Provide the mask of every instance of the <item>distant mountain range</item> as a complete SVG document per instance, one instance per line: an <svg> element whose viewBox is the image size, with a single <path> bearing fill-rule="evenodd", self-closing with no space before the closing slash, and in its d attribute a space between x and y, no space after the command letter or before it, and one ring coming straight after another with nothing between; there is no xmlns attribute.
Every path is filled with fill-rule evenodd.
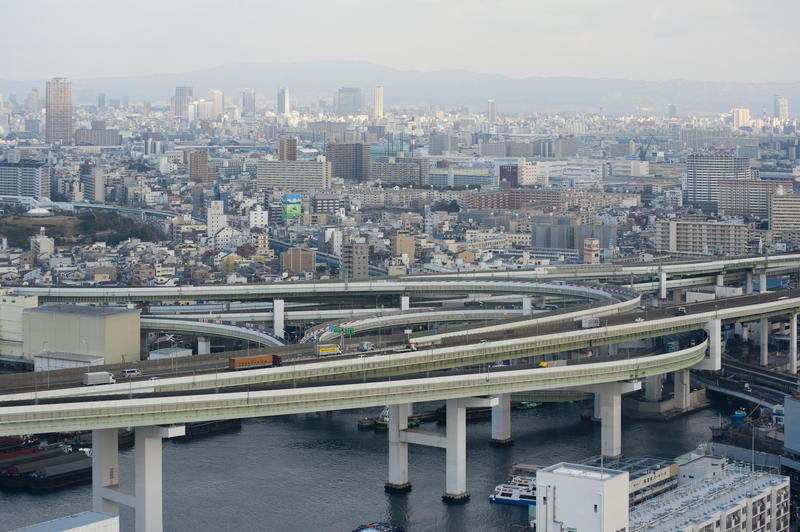
<svg viewBox="0 0 800 532"><path fill-rule="evenodd" d="M648 112L664 115L669 104L675 104L680 115L726 112L737 106L749 107L753 116L759 116L763 107L771 116L774 94L789 97L791 114L793 104L800 106L800 83L744 83L673 80L658 82L604 78L544 77L514 78L502 75L477 73L464 70L445 70L429 72L399 70L366 62L352 61L320 61L294 64L232 64L194 72L140 76L72 79L75 103L95 103L97 93L105 92L107 100L128 95L131 101L168 102L176 86L193 86L195 97L204 97L210 88L221 89L226 96L240 100L242 87L254 87L260 100L267 104L274 103L279 86L289 87L293 103L303 104L322 99L330 101L335 91L342 86L362 87L366 104L371 104L373 86L384 85L384 105L434 106L443 105L449 110L467 105L472 112L484 112L488 98L496 100L498 112L597 112L601 108L608 113L625 113ZM31 88L36 87L44 100L44 80L28 81L0 80L0 92L6 95L14 93L22 104Z"/></svg>

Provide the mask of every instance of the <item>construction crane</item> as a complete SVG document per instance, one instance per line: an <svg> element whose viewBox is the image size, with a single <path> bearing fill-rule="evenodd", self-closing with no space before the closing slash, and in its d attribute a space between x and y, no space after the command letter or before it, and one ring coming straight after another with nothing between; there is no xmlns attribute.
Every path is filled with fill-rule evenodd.
<svg viewBox="0 0 800 532"><path fill-rule="evenodd" d="M645 161L647 156L647 154L652 142L654 139L654 135L651 134L648 139L646 144L643 148L641 147L640 146L638 154L640 162L641 161Z"/></svg>

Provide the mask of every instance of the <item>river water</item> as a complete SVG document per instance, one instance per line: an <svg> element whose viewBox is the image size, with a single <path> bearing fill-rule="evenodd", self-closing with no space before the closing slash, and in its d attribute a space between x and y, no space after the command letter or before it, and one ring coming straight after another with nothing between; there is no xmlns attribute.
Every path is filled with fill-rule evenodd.
<svg viewBox="0 0 800 532"><path fill-rule="evenodd" d="M389 495L382 490L387 476L387 434L357 431L357 420L366 415L375 416L380 409L346 411L244 420L241 430L186 442L163 442L164 530L289 531L350 531L361 523L387 519L412 531L504 531L526 522L527 508L490 504L487 497L495 485L505 480L512 465L520 462L547 465L560 461L576 461L599 453L600 426L580 419L578 406L569 403L545 405L536 409L512 412L512 435L516 445L501 449L489 447L490 425L488 421L467 424L467 485L472 500L460 505L447 505L441 502L445 479L445 450L409 445L409 479L414 488L409 494ZM709 427L718 423L717 411L708 409L666 422L623 420L623 453L627 456L652 456L673 457L690 450L710 437ZM91 486L82 486L44 495L0 492L0 530L8 530L91 509ZM120 472L122 480L132 479L133 450L120 452ZM133 512L122 507L123 530L132 530ZM434 423L423 423L422 429L444 431Z"/></svg>

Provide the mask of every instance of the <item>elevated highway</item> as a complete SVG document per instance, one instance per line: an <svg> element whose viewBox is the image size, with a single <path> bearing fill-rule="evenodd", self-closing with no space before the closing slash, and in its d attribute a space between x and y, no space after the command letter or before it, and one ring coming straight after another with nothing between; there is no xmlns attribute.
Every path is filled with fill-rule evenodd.
<svg viewBox="0 0 800 532"><path fill-rule="evenodd" d="M140 322L140 330L164 331L204 336L212 336L236 339L251 342L263 346L281 346L285 344L282 340L268 333L253 329L230 325L187 320L141 317Z"/></svg>

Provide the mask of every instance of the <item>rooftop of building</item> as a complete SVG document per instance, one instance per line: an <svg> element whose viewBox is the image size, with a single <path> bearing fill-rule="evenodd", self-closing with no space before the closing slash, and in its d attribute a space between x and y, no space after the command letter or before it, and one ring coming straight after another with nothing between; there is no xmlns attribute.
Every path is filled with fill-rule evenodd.
<svg viewBox="0 0 800 532"><path fill-rule="evenodd" d="M627 474L623 471L619 471L603 467L596 467L588 465L564 462L561 462L542 469L540 471L559 475L598 481L603 481L617 476Z"/></svg>
<svg viewBox="0 0 800 532"><path fill-rule="evenodd" d="M677 488L643 503L630 512L629 532L681 530L690 523L695 522L701 523L718 511L737 506L741 501L754 497L765 489L789 482L787 477L760 471L752 471L745 466L737 465L728 465L720 473Z"/></svg>
<svg viewBox="0 0 800 532"><path fill-rule="evenodd" d="M107 317L124 314L138 313L138 309L130 309L121 307L101 306L89 306L72 304L58 303L48 304L25 310L25 312L48 313L54 313L78 315L93 317Z"/></svg>
<svg viewBox="0 0 800 532"><path fill-rule="evenodd" d="M661 469L670 467L676 461L670 459L655 457L623 458L614 459L602 459L602 468L628 472L630 480L652 473ZM601 457L597 456L585 460L580 464L599 468L601 464Z"/></svg>

